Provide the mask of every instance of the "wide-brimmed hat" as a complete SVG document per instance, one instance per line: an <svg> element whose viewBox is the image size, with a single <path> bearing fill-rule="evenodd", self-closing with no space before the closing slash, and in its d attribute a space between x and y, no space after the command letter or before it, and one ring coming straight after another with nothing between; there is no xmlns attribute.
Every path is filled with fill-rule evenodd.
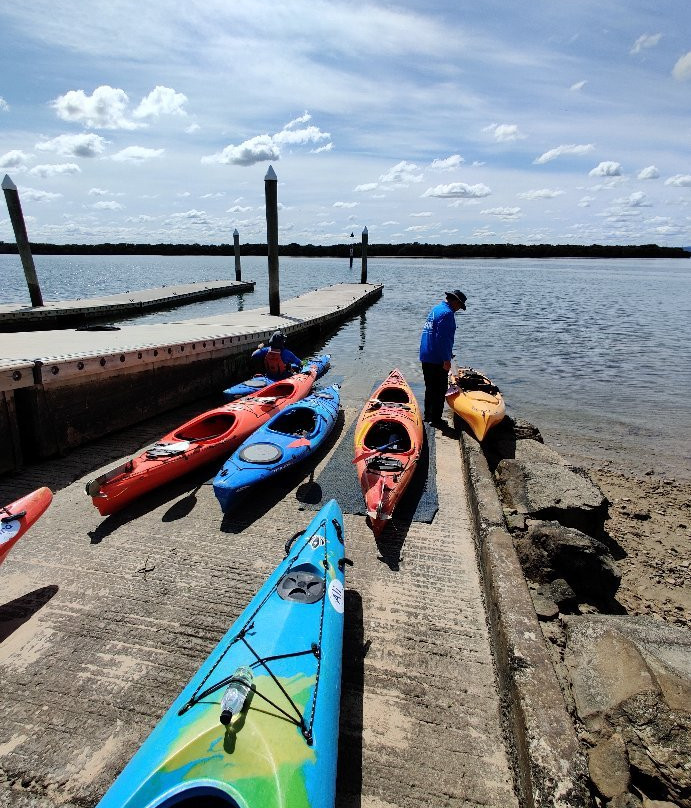
<svg viewBox="0 0 691 808"><path fill-rule="evenodd" d="M467 299L466 295L462 292L457 289L452 291L447 291L446 294L447 298L450 297L456 298L461 304L461 308L465 310L466 306L465 304Z"/></svg>

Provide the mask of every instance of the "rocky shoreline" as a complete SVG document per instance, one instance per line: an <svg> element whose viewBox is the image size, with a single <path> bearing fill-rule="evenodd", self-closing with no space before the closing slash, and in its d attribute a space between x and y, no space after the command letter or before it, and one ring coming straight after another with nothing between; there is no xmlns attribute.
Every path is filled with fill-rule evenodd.
<svg viewBox="0 0 691 808"><path fill-rule="evenodd" d="M593 805L614 808L691 807L691 630L691 593L687 584L691 558L688 527L691 523L691 491L687 482L649 473L639 476L619 470L606 460L575 467L547 445L534 425L508 418L482 445L503 510L503 515L527 583L553 665L587 762Z"/></svg>

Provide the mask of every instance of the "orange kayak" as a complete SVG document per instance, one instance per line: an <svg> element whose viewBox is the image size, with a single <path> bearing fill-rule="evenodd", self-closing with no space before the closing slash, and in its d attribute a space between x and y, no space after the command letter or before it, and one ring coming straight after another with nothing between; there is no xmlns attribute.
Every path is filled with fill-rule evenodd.
<svg viewBox="0 0 691 808"><path fill-rule="evenodd" d="M375 536L379 536L393 512L413 476L423 446L424 434L420 410L414 394L399 370L393 370L386 380L380 385L363 409L357 422L354 437L355 463L365 501L370 526Z"/></svg>
<svg viewBox="0 0 691 808"><path fill-rule="evenodd" d="M482 374L469 367L459 368L457 374L449 376L450 385L446 395L446 401L456 414L465 421L472 431L478 441L482 441L490 429L505 417L505 404L503 396L498 387Z"/></svg>
<svg viewBox="0 0 691 808"><path fill-rule="evenodd" d="M101 514L110 515L145 493L214 460L225 459L257 428L286 406L305 397L311 389L317 373L316 367L312 364L306 371L267 386L238 401L212 409L193 418L164 436L156 443L137 456L91 481L86 486L86 491Z"/></svg>
<svg viewBox="0 0 691 808"><path fill-rule="evenodd" d="M12 548L26 531L33 525L49 506L53 496L51 491L46 487L42 487L4 507L0 506L0 565L4 561Z"/></svg>

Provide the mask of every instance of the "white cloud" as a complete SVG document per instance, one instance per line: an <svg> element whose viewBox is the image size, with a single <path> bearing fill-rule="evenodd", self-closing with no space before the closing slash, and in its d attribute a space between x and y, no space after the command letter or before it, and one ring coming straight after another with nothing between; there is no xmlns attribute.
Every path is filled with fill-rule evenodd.
<svg viewBox="0 0 691 808"><path fill-rule="evenodd" d="M110 192L104 189L99 188L95 187L89 190L88 193L89 196L104 196L109 194Z"/></svg>
<svg viewBox="0 0 691 808"><path fill-rule="evenodd" d="M492 192L489 187L481 183L470 185L460 182L452 183L428 188L422 195L422 197L451 198L479 198L489 196Z"/></svg>
<svg viewBox="0 0 691 808"><path fill-rule="evenodd" d="M348 202L338 201L333 203L333 207L338 208L354 208L359 204L356 202Z"/></svg>
<svg viewBox="0 0 691 808"><path fill-rule="evenodd" d="M382 223L381 227L392 226L396 226L400 223L399 222L394 220L390 220Z"/></svg>
<svg viewBox="0 0 691 808"><path fill-rule="evenodd" d="M420 233L429 231L430 227L429 225L415 225L411 226L405 227L405 231L408 232Z"/></svg>
<svg viewBox="0 0 691 808"><path fill-rule="evenodd" d="M209 218L206 212L193 209L189 210L184 212L173 214L169 217L169 221L174 222L184 222L192 224L209 224Z"/></svg>
<svg viewBox="0 0 691 808"><path fill-rule="evenodd" d="M27 167L27 161L31 159L31 156L20 150L12 150L0 156L0 169L6 169L25 170Z"/></svg>
<svg viewBox="0 0 691 808"><path fill-rule="evenodd" d="M379 187L379 183L374 182L372 183L367 183L356 186L354 189L355 192L367 192L375 189Z"/></svg>
<svg viewBox="0 0 691 808"><path fill-rule="evenodd" d="M423 177L417 165L413 163L405 161L401 161L379 177L379 182L386 185L392 185L398 187L405 187L413 183L417 183L422 181Z"/></svg>
<svg viewBox="0 0 691 808"><path fill-rule="evenodd" d="M579 207L590 207L592 202L595 201L595 197L589 196L587 195L582 197L578 204Z"/></svg>
<svg viewBox="0 0 691 808"><path fill-rule="evenodd" d="M159 157L164 153L165 149L155 149L137 146L130 146L112 155L111 159L118 162L127 162L127 161L139 163L143 162L147 160Z"/></svg>
<svg viewBox="0 0 691 808"><path fill-rule="evenodd" d="M433 160L430 166L431 169L437 171L449 171L457 168L466 161L457 153L446 158Z"/></svg>
<svg viewBox="0 0 691 808"><path fill-rule="evenodd" d="M678 174L667 179L664 184L667 186L682 187L691 187L691 175L687 174L686 175Z"/></svg>
<svg viewBox="0 0 691 808"><path fill-rule="evenodd" d="M0 112L4 112L9 111L10 108L4 98L0 97Z"/></svg>
<svg viewBox="0 0 691 808"><path fill-rule="evenodd" d="M691 50L678 59L673 69L672 74L674 78L681 81L686 80L691 78Z"/></svg>
<svg viewBox="0 0 691 808"><path fill-rule="evenodd" d="M188 100L186 96L182 93L178 93L174 89L158 85L145 97L142 100L133 113L134 118L157 118L163 114L186 116L187 114L183 107Z"/></svg>
<svg viewBox="0 0 691 808"><path fill-rule="evenodd" d="M115 201L100 201L93 204L91 208L98 210L109 210L114 211L123 209L123 205Z"/></svg>
<svg viewBox="0 0 691 808"><path fill-rule="evenodd" d="M275 161L280 159L280 150L269 135L258 135L236 146L232 144L226 147L219 153L202 157L201 162L205 164L217 163L227 165L233 165L250 166L262 161Z"/></svg>
<svg viewBox="0 0 691 808"><path fill-rule="evenodd" d="M99 135L92 133L82 133L84 134L61 135L46 141L42 141L36 144L35 148L40 151L51 151L65 156L69 156L89 158L96 157L104 152L105 145L108 141Z"/></svg>
<svg viewBox="0 0 691 808"><path fill-rule="evenodd" d="M313 153L316 154L333 151L334 145L332 141L326 144L315 149L309 150Z"/></svg>
<svg viewBox="0 0 691 808"><path fill-rule="evenodd" d="M62 193L54 193L31 188L21 188L21 196L23 200L25 200L39 203L50 202L62 197Z"/></svg>
<svg viewBox="0 0 691 808"><path fill-rule="evenodd" d="M621 164L613 161L605 161L601 162L589 172L589 176L598 177L615 177L621 175Z"/></svg>
<svg viewBox="0 0 691 808"><path fill-rule="evenodd" d="M232 213L242 213L250 211L253 209L252 206L245 206L235 205L231 207L225 212Z"/></svg>
<svg viewBox="0 0 691 808"><path fill-rule="evenodd" d="M644 192L639 191L633 193L627 198L615 200L615 204L621 204L627 207L633 208L646 207L650 207L652 206Z"/></svg>
<svg viewBox="0 0 691 808"><path fill-rule="evenodd" d="M544 153L533 161L534 164L543 164L564 155L574 155L581 156L592 152L595 148L594 144L565 144L551 149Z"/></svg>
<svg viewBox="0 0 691 808"><path fill-rule="evenodd" d="M644 34L639 37L634 44L630 52L631 54L635 54L639 53L645 49L651 48L657 46L662 36L661 32L656 34Z"/></svg>
<svg viewBox="0 0 691 808"><path fill-rule="evenodd" d="M126 117L126 109L129 103L128 97L124 90L106 85L102 85L94 90L92 95L88 96L81 90L72 90L54 100L51 104L60 119L90 127L96 128L132 130L141 126Z"/></svg>
<svg viewBox="0 0 691 808"><path fill-rule="evenodd" d="M496 142L509 142L525 138L525 135L522 134L516 124L494 124L494 123L482 129L484 132L492 133Z"/></svg>
<svg viewBox="0 0 691 808"><path fill-rule="evenodd" d="M312 142L317 142L330 139L330 134L323 132L316 126L310 126L300 129L289 129L285 128L274 135L272 139L275 144L282 145L302 145Z"/></svg>
<svg viewBox="0 0 691 808"><path fill-rule="evenodd" d="M521 217L521 207L498 207L496 208L486 209L480 212L484 214L498 217L504 220L514 220Z"/></svg>
<svg viewBox="0 0 691 808"><path fill-rule="evenodd" d="M423 212L413 213L408 214L412 217L423 218L430 217L433 215L432 212L424 211Z"/></svg>
<svg viewBox="0 0 691 808"><path fill-rule="evenodd" d="M326 140L330 141L331 135L322 131L315 125L299 127L310 120L311 116L307 113L291 121L284 126L282 130L272 135L262 134L251 138L238 145L231 144L218 153L210 155L206 155L201 158L202 164L215 164L250 166L260 162L280 160L281 154L281 146L299 146ZM333 143L329 142L311 152L316 153L330 151L333 147Z"/></svg>
<svg viewBox="0 0 691 808"><path fill-rule="evenodd" d="M38 176L45 178L68 174L72 174L81 173L79 166L73 163L68 163L64 164L43 164L33 167L28 173L34 176Z"/></svg>
<svg viewBox="0 0 691 808"><path fill-rule="evenodd" d="M541 199L550 199L564 194L565 192L561 190L556 190L544 188L542 189L536 189L517 194L518 197L530 200Z"/></svg>
<svg viewBox="0 0 691 808"><path fill-rule="evenodd" d="M660 177L659 172L657 168L653 165L641 169L637 176L637 179L642 180L647 180L656 179Z"/></svg>
<svg viewBox="0 0 691 808"><path fill-rule="evenodd" d="M577 92L583 89L587 82L586 80L582 80L571 85L569 89L573 91Z"/></svg>

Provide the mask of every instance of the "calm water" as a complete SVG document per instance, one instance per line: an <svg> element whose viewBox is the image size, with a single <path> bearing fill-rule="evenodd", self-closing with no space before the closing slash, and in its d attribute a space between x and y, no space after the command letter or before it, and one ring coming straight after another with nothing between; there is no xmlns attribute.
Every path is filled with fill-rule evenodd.
<svg viewBox="0 0 691 808"><path fill-rule="evenodd" d="M420 330L428 309L441 299L446 289L461 288L468 296L468 310L457 315L456 359L486 372L504 391L510 413L537 423L548 441L566 454L606 457L636 470L648 469L690 476L691 386L691 261L673 260L411 260L369 259L369 280L385 284L383 299L342 327L323 347L335 356L330 378L343 381L344 403L358 405L377 381L396 365L420 390L421 376L417 359ZM36 267L45 299L79 298L155 286L234 277L233 258L197 257L70 257L36 256ZM126 322L168 322L256 307L268 303L266 258L243 258L243 277L258 282L254 293L159 312ZM359 280L359 262L350 272L346 260L281 258L281 294L283 299L334 282ZM18 257L0 254L0 302L29 301Z"/></svg>

